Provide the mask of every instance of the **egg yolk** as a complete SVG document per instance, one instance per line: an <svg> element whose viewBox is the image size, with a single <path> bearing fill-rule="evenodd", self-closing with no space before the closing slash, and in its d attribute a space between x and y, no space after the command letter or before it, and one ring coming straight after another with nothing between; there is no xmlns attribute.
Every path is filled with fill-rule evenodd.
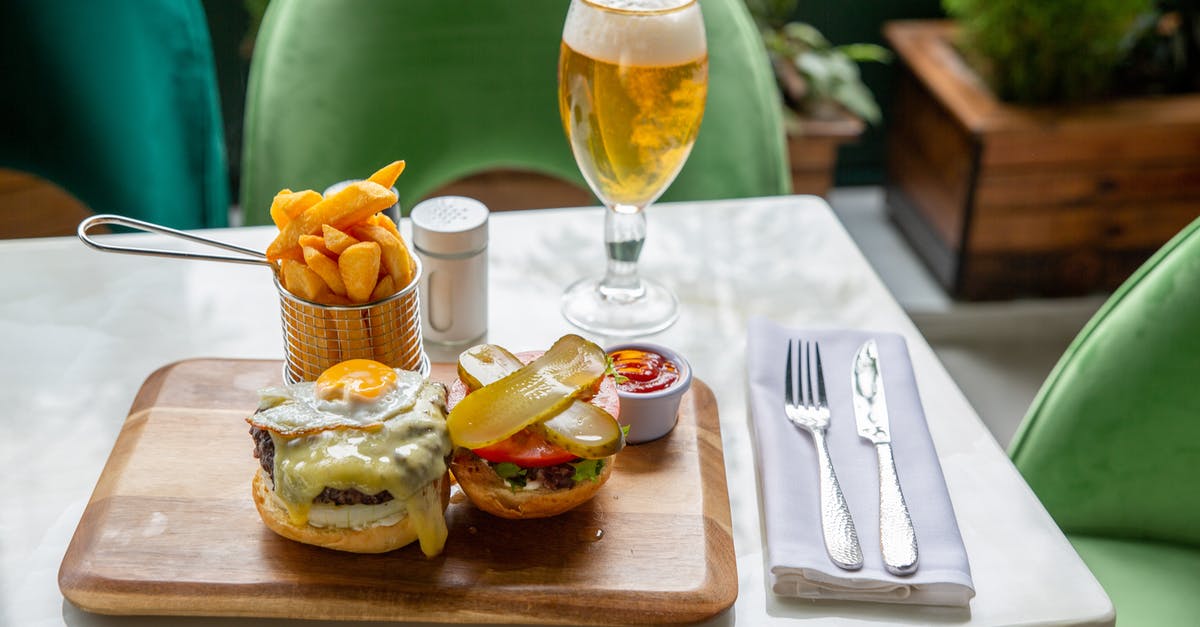
<svg viewBox="0 0 1200 627"><path fill-rule="evenodd" d="M397 373L390 367L377 361L365 359L354 359L338 363L324 371L316 380L316 393L318 397L327 400L353 400L361 402L371 402L395 387L397 382Z"/></svg>

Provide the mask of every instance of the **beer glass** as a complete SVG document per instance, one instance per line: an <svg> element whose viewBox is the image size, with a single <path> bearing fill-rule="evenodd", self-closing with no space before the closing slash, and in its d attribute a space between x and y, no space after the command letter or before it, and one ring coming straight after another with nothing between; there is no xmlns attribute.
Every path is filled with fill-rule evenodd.
<svg viewBox="0 0 1200 627"><path fill-rule="evenodd" d="M646 235L645 209L665 191L683 166L698 133L705 106L708 69L707 45L700 7L696 0L572 0L565 22L560 55L558 82L560 115L577 164L593 192L607 207L605 222L606 270L602 277L581 279L567 288L561 305L564 316L576 326L606 336L633 336L654 333L669 327L678 318L678 303L673 293L662 284L638 277L637 264Z"/></svg>

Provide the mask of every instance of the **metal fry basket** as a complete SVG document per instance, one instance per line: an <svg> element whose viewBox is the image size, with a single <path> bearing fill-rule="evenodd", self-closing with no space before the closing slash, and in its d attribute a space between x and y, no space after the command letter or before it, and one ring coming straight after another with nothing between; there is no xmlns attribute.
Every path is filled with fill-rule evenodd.
<svg viewBox="0 0 1200 627"><path fill-rule="evenodd" d="M279 294L285 358L284 377L290 383L315 380L325 369L341 361L358 358L371 359L394 367L429 375L430 365L422 344L418 283L422 272L420 261L414 257L415 270L413 280L396 294L376 302L353 306L334 306L315 303L301 298L286 290L275 276L274 282Z"/></svg>
<svg viewBox="0 0 1200 627"><path fill-rule="evenodd" d="M414 275L409 284L396 293L379 301L353 306L329 306L305 300L287 291L279 281L278 269L262 252L214 240L198 235L122 216L102 214L83 219L77 230L78 237L91 248L107 252L266 266L272 269L275 286L279 294L285 357L283 379L289 383L314 380L327 368L341 361L358 358L372 359L393 367L418 372L427 377L430 371L430 362L423 348L418 284L423 271L420 259L413 256ZM110 224L168 236L232 252L240 256L218 255L186 251L113 245L95 240L89 234L90 228Z"/></svg>

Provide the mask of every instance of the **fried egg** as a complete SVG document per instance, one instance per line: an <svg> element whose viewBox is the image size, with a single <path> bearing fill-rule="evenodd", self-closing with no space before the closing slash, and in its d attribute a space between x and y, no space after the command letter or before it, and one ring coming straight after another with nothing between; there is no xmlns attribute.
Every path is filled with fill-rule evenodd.
<svg viewBox="0 0 1200 627"><path fill-rule="evenodd" d="M352 429L375 430L381 428L383 422L413 407L425 379L418 373L396 369L372 360L354 359L334 365L321 374L317 381L260 390L260 408L248 421L254 426L285 436L303 435L333 429Z"/></svg>

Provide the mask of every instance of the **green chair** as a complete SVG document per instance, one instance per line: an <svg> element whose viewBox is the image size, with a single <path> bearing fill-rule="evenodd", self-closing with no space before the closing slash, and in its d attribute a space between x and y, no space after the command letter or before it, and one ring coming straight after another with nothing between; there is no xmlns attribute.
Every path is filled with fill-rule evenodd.
<svg viewBox="0 0 1200 627"><path fill-rule="evenodd" d="M267 223L270 198L282 188L321 190L340 179L361 178L393 159L405 159L409 166L396 185L405 210L441 186L468 175L499 168L528 170L585 186L569 150L558 113L556 72L562 28L568 3L562 0L477 0L472 2L351 0L319 3L273 0L264 18L252 58L244 130L242 201L248 224ZM788 193L790 185L777 92L761 40L741 0L703 0L710 55L710 87L704 121L691 158L663 200L739 197Z"/></svg>
<svg viewBox="0 0 1200 627"><path fill-rule="evenodd" d="M120 214L179 228L226 226L228 221L229 187L215 71L205 14L199 1L145 2L96 2L92 0L12 0L0 3L0 57L4 58L5 95L0 101L0 166L34 173L66 189L95 212Z"/></svg>
<svg viewBox="0 0 1200 627"><path fill-rule="evenodd" d="M1113 600L1120 627L1200 625L1200 223L1198 219L1165 245L1116 292L1075 339L1045 383L1013 441L1009 452L1020 471Z"/></svg>

